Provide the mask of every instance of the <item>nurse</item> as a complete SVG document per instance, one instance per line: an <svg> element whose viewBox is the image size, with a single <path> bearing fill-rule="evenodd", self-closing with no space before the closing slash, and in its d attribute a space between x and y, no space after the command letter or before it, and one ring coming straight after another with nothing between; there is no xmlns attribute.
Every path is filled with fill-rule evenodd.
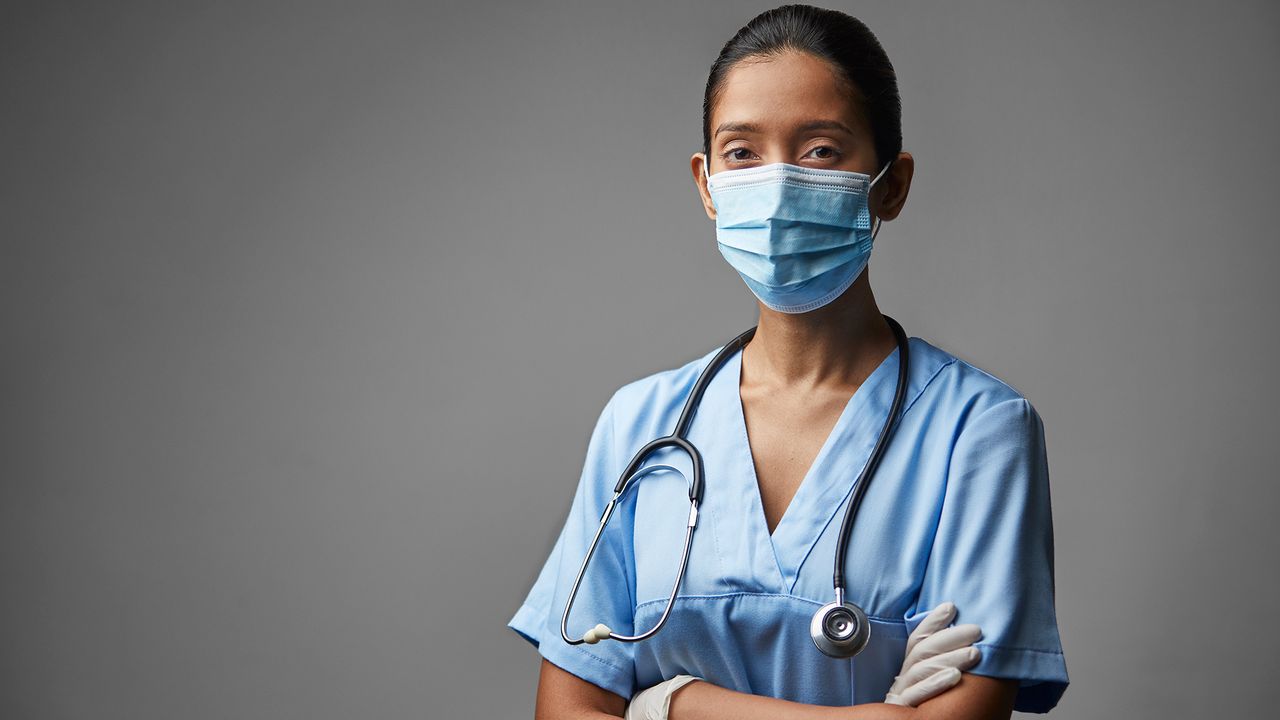
<svg viewBox="0 0 1280 720"><path fill-rule="evenodd" d="M760 14L729 40L712 66L704 100L702 150L691 157L691 172L724 258L738 271L760 306L757 332L711 379L687 434L703 455L706 488L684 578L662 630L641 642L565 643L559 627L570 589L626 462L649 440L670 433L695 380L730 334L682 364L620 386L597 418L568 517L539 575L509 625L543 655L536 717L761 718L1010 718L1011 711L1048 712L1069 685L1055 613L1053 534L1043 424L1031 403L1010 385L919 337L909 337L909 373L901 417L857 512L845 557L846 598L865 610L872 628L868 645L853 658L835 659L816 650L808 629L814 610L832 600L832 566L842 518L893 400L900 351L871 291L868 264L872 228L901 214L913 176L914 158L901 149L900 102L894 70L875 36L859 21L842 13L793 4ZM661 618L679 565L688 517L688 459L662 450L644 464L654 469L628 486L602 535L568 617L568 636L578 638L600 622L622 635L645 632Z"/></svg>

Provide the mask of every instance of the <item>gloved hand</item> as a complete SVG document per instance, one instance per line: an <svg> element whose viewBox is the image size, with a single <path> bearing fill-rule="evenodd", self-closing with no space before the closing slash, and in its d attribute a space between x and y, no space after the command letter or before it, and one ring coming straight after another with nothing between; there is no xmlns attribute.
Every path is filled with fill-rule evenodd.
<svg viewBox="0 0 1280 720"><path fill-rule="evenodd" d="M961 679L961 670L973 667L981 657L980 651L972 646L982 635L978 624L966 624L948 628L956 613L955 604L947 601L932 610L909 636L903 665L885 698L885 703L914 707L956 685Z"/></svg>
<svg viewBox="0 0 1280 720"><path fill-rule="evenodd" d="M667 720L671 697L676 691L690 682L702 679L693 676L685 675L677 675L671 679L657 684L636 694L627 705L625 715L625 720Z"/></svg>

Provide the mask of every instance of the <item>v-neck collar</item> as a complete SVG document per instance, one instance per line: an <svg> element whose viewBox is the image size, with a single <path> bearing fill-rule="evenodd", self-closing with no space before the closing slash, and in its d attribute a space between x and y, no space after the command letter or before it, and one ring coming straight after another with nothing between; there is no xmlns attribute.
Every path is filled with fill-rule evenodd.
<svg viewBox="0 0 1280 720"><path fill-rule="evenodd" d="M793 589L803 563L811 549L851 492L885 421L896 385L899 350L895 347L860 385L847 402L771 535L768 530L753 455L750 446L741 394L742 348L729 359L723 374L731 387L725 389L733 397L735 432L741 437L740 458L744 480L750 487L744 489L751 505L748 518L743 518L749 536L769 545L785 592Z"/></svg>

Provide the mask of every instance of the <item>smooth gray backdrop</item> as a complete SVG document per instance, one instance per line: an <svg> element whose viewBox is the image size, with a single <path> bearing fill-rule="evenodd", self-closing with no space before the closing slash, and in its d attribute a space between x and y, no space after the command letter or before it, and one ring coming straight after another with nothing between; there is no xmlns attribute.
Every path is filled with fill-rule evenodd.
<svg viewBox="0 0 1280 720"><path fill-rule="evenodd" d="M755 322L754 299L719 255L687 169L700 140L700 101L707 70L723 42L768 2L415 3L5 3L0 24L0 719L530 718L540 656L506 626L549 551L569 504L593 421L618 385L695 358ZM1071 683L1057 718L1263 717L1274 707L1277 592L1277 172L1280 167L1280 9L1263 2L839 3L878 33L899 73L916 179L903 216L883 227L871 265L877 299L910 331L1011 382L1037 406L1046 426L1056 528L1057 606Z"/></svg>

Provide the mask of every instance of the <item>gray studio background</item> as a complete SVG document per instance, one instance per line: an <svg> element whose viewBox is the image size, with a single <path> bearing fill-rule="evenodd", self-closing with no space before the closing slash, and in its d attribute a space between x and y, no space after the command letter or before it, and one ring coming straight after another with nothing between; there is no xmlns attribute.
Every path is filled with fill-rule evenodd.
<svg viewBox="0 0 1280 720"><path fill-rule="evenodd" d="M598 410L620 384L695 358L755 322L753 298L718 253L688 172L688 156L700 146L700 101L707 70L724 40L768 3L79 3L5 4L0 28L0 718L531 718L540 656L507 627L563 522ZM1056 718L1262 717L1273 704L1277 632L1276 309L1280 14L1271 3L856 3L833 5L863 18L882 39L901 77L906 143L919 168L904 214L879 234L871 278L882 307L916 334L1005 379L1032 400L1046 424L1056 530L1057 608L1071 683Z"/></svg>

